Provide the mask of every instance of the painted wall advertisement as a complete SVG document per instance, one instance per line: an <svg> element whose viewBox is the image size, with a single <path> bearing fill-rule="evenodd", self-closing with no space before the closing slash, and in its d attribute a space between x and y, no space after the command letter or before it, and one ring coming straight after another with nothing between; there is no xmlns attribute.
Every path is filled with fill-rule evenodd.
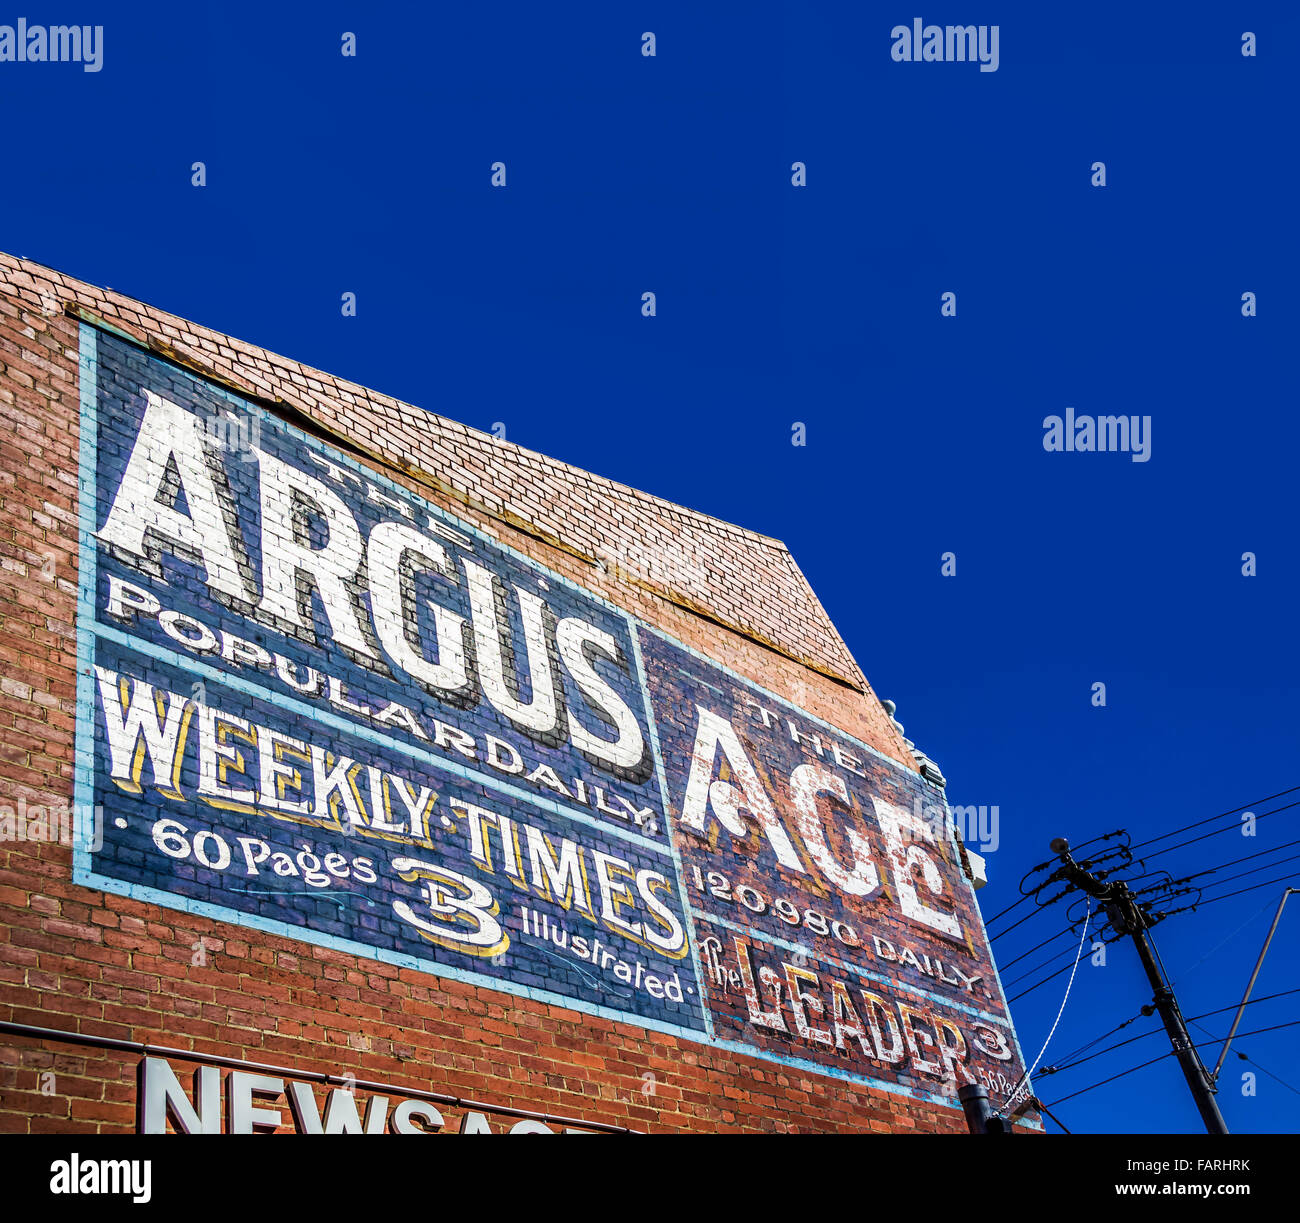
<svg viewBox="0 0 1300 1223"><path fill-rule="evenodd" d="M979 916L944 821L941 794L889 759L675 642L249 401L105 331L83 324L77 810L85 825L74 855L77 883L912 1095L951 1103L965 1081L1008 1094L1024 1072Z"/></svg>

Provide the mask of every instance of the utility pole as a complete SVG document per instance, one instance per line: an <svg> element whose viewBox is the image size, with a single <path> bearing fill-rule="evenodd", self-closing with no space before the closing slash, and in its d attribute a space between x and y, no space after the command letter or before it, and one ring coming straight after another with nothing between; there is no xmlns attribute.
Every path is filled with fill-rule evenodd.
<svg viewBox="0 0 1300 1223"><path fill-rule="evenodd" d="M1061 861L1058 875L1102 903L1116 932L1132 939L1153 991L1153 1002L1162 1020L1207 1132L1213 1134L1225 1134L1229 1132L1217 1105L1214 1081L1202 1063L1188 1032L1175 996L1157 964L1146 931L1154 924L1123 881L1103 881L1075 862L1070 853L1068 841L1059 838L1050 845Z"/></svg>

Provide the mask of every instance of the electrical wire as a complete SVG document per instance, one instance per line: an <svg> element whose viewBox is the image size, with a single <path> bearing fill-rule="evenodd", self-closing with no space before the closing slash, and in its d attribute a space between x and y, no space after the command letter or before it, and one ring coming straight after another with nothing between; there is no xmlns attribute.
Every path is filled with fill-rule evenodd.
<svg viewBox="0 0 1300 1223"><path fill-rule="evenodd" d="M1127 829L1118 829L1109 833L1100 835L1083 842L1080 845L1072 847L1072 852L1077 853L1088 846L1099 841L1110 840L1120 836L1128 836ZM1125 848L1131 847L1127 842Z"/></svg>
<svg viewBox="0 0 1300 1223"><path fill-rule="evenodd" d="M1262 850L1199 872L1178 879L1174 882L1185 883L1203 876L1216 873L1221 870L1249 861L1276 853L1284 849L1300 846L1300 838L1266 850Z"/></svg>
<svg viewBox="0 0 1300 1223"><path fill-rule="evenodd" d="M1132 1067L1057 1100L1047 1107L1055 1108L1065 1101L1087 1093L1174 1055L1175 1051L1171 1049L1137 1066ZM1238 1034L1238 1039L1250 1036L1292 1027L1300 1026L1299 1020ZM1221 1043L1216 1040L1196 1042L1197 1047Z"/></svg>
<svg viewBox="0 0 1300 1223"><path fill-rule="evenodd" d="M1002 981L1005 989L1031 977L1041 969L1047 967L1056 961L1069 954L1069 948L1065 947L1052 953L1033 967L1010 979ZM1084 919L1080 918L1072 922L1070 927L1054 936L1047 943L1067 934L1072 935L1076 926ZM1031 952L1027 952L999 968L999 976L1002 976L1006 969ZM1099 935L1111 927L1109 922L1104 922L1094 929L1094 935ZM1040 943L1034 950L1041 948L1046 943Z"/></svg>
<svg viewBox="0 0 1300 1223"><path fill-rule="evenodd" d="M1169 974L1161 956L1157 945L1153 939L1149 939L1147 944L1157 964L1164 987L1172 997L1173 992ZM1193 1044L1190 1053L1195 1060L1203 1076L1209 1080L1209 1074L1200 1058L1199 1049ZM1174 1004L1176 1010L1177 1006L1176 1000Z"/></svg>
<svg viewBox="0 0 1300 1223"><path fill-rule="evenodd" d="M1025 891L1025 885L1031 875L1049 868L1054 863L1050 860L1032 867L1024 873L1018 885L1020 897L985 921L986 930L989 925L1010 913L1027 899L1036 899L1039 893L1049 884L1058 878L1055 872L1035 888ZM1123 834L1124 829L1117 832L1106 834L1102 837L1092 838L1093 841L1106 839ZM1016 926L1012 926L991 936L991 939L999 937ZM1060 898L1058 895L1039 907L1044 907ZM1022 924L1028 916L1017 921L1016 925Z"/></svg>
<svg viewBox="0 0 1300 1223"><path fill-rule="evenodd" d="M1059 1107L1061 1103L1081 1095L1143 1069L1173 1055L1173 1050L1169 1050L1143 1063L1116 1074L1071 1094L1054 1101L1051 1107Z"/></svg>
<svg viewBox="0 0 1300 1223"><path fill-rule="evenodd" d="M1053 963L1069 952L1068 947L1060 951L1056 952L1030 969L1014 978L1003 982L1004 989L1012 987L1024 980L1031 978L1043 968Z"/></svg>
<svg viewBox="0 0 1300 1223"><path fill-rule="evenodd" d="M1022 998L1035 991L1043 985L1061 975L1069 969L1070 965L1066 965L1040 981L1017 994L1007 998L1008 1005Z"/></svg>
<svg viewBox="0 0 1300 1223"><path fill-rule="evenodd" d="M1237 825L1230 824L1224 827L1201 835L1183 842L1141 856L1146 861L1199 842L1237 829ZM1256 824L1269 816L1289 810L1300 805L1300 800L1263 813L1255 817Z"/></svg>
<svg viewBox="0 0 1300 1223"><path fill-rule="evenodd" d="M1035 899L1044 888L1057 879L1055 872L1035 888L1025 892L1025 885L1032 874L1048 869L1054 862L1050 860L1030 868L1022 877L1019 884L1020 897L994 915L984 920L986 930L996 921L1010 913L1027 899ZM1128 835L1126 829L1119 829L1106 834L1102 834L1082 843L1075 852L1094 843ZM991 942L1027 921L1032 912L1005 929L989 936ZM1127 844L1101 856L1097 861L1105 860L1117 853L1129 854ZM1068 893L1070 889L1066 889L1038 907L1045 908Z"/></svg>
<svg viewBox="0 0 1300 1223"><path fill-rule="evenodd" d="M1172 989L1170 986L1170 978L1154 939L1148 938L1147 944L1157 964L1164 986L1172 994Z"/></svg>
<svg viewBox="0 0 1300 1223"><path fill-rule="evenodd" d="M1163 875L1163 880L1133 894L1140 895L1163 892L1165 902L1176 896L1197 892L1197 900L1192 904L1151 916L1151 925L1174 913L1197 909L1202 904L1233 898L1287 880L1286 876L1272 879L1224 894L1205 898L1203 889L1217 887L1272 870L1283 863L1300 860L1300 854L1276 860L1247 871L1221 878L1208 878L1243 863L1271 856L1300 842L1294 841L1246 855L1234 860L1176 879L1166 869L1146 870L1146 859L1160 856L1224 833L1240 825L1230 824L1143 856L1139 860L1145 873L1123 881L1129 883ZM999 1112L1011 1107L1036 1070L1056 1030L1073 987L1091 915L1091 897L1089 897L1083 927L1073 963L1062 967L1009 998L1008 1003L1015 1002L1040 988L1069 969L1070 976L1061 1006L1041 1050L1032 1067L1027 1070ZM1087 865L1088 870L1098 862L1120 855L1126 858L1125 866L1135 862L1132 850L1156 844L1182 833L1300 790L1300 785L1216 815L1204 818L1139 843L1135 846L1129 844L1104 854ZM1060 1066L1046 1068L1044 1073L1053 1073L1074 1068L1156 1033L1161 1029L1155 1028L1082 1057L1092 1047L1152 1012L1145 1006L1138 1014L1067 1055ZM991 942L1024 924L1038 911L1056 902L1075 889L1068 886L1045 902L1037 904L1038 895L1054 880L1051 876L1029 892L1024 892L1024 886L1031 874L1045 869L1051 863L1044 863L1032 869L1022 878L1020 888L1023 896L998 914L1004 917L1027 899L1034 898L1037 908L990 938ZM1057 1107L1063 1102L1150 1066L1174 1054L1173 1049L1155 1058L1063 1097L1050 1107ZM1057 952L1005 984L1012 986L1031 977L1069 951ZM1071 931L1074 922L1070 927L1040 942L1004 965L1004 969L1019 962ZM1300 799L1253 817L1255 823L1274 814L1300 807ZM1171 979L1156 946L1152 943L1152 949L1163 981L1168 988ZM1298 1020L1240 1034L1244 1037L1300 1025ZM1201 1031L1207 1032L1196 1020L1236 1009L1229 1006L1186 1020ZM1261 1071L1299 1095L1299 1091L1262 1066L1257 1066ZM1251 1000L1258 1003L1300 992L1296 989ZM1199 1047L1212 1042L1192 1042L1191 1051L1199 1063ZM1244 925L1215 947L1216 951L1243 929ZM1156 901L1147 901L1140 907L1149 914ZM1047 1115L1060 1124L1041 1101L1035 1101ZM1098 874L1098 878L1104 878L1122 867ZM1209 879L1203 886L1194 884L1196 879ZM1212 952L1198 961L1193 970L1206 960ZM1114 941L1123 936L1117 932L1115 938L1107 941ZM1238 1054L1244 1060L1251 1061L1245 1054ZM1178 887L1190 883L1191 887Z"/></svg>
<svg viewBox="0 0 1300 1223"><path fill-rule="evenodd" d="M1002 974L1010 967L1034 952L1059 938L1072 934L1073 930L1067 927L1013 959L1001 965L999 970Z"/></svg>
<svg viewBox="0 0 1300 1223"><path fill-rule="evenodd" d="M1039 988L1068 970L1070 965L1066 965L1019 993L1007 999L1008 1003L1014 1002ZM1101 938L1102 942L1109 945L1126 936L1118 933L1109 938ZM1100 927L1093 932L1098 935L1104 927Z"/></svg>
<svg viewBox="0 0 1300 1223"><path fill-rule="evenodd" d="M1153 1007L1149 1006L1116 1027L1065 1055L1061 1060L1062 1064L1051 1068L1053 1072L1068 1068L1074 1063L1074 1059L1101 1041L1116 1034L1140 1019L1145 1017L1149 1018L1154 1012ZM1045 1074L1048 1068L1044 1068Z"/></svg>
<svg viewBox="0 0 1300 1223"><path fill-rule="evenodd" d="M1058 901L1068 894L1071 889L1067 887L1005 929L990 936L990 943L994 942L1026 922L1050 905Z"/></svg>
<svg viewBox="0 0 1300 1223"><path fill-rule="evenodd" d="M1244 872L1213 881L1204 885L1205 889L1236 881L1251 875L1274 869L1285 862L1300 861L1300 854L1296 854L1263 865Z"/></svg>
<svg viewBox="0 0 1300 1223"><path fill-rule="evenodd" d="M1295 883L1295 873L1268 880L1250 887L1200 901L1196 907L1199 907L1248 893L1279 882L1288 882Z"/></svg>
<svg viewBox="0 0 1300 1223"><path fill-rule="evenodd" d="M1070 995L1086 937L1089 921L1085 918L1072 971L1057 1015L1040 1051L1031 1068L1026 1069L1020 1081L1004 1103L1000 1112L1010 1108L1022 1090L1029 1082L1044 1054L1059 1024Z"/></svg>
<svg viewBox="0 0 1300 1223"><path fill-rule="evenodd" d="M1170 888L1176 884L1186 884L1196 879L1215 874L1230 867L1271 855L1300 844L1300 839L1265 850L1260 851L1174 880L1164 868L1125 880L1127 884L1135 883L1154 874L1166 875L1165 881L1133 892L1133 896L1140 896ZM1282 863L1300 860L1300 854L1294 854L1232 876L1211 880L1203 885L1197 885L1168 892L1164 900L1193 891L1210 888L1264 871L1273 869Z"/></svg>
<svg viewBox="0 0 1300 1223"><path fill-rule="evenodd" d="M1004 989L1011 988L1031 978L1038 972L1068 954L1068 947L1053 953L1031 968L1008 980L1003 981ZM1242 872L1214 882L1205 886L1210 887L1232 882L1272 869L1284 862L1295 860L1300 861L1300 854L1273 862L1246 872ZM1214 900L1223 899L1242 894L1255 888L1248 888L1239 890L1225 895L1199 901L1195 904L1153 917L1153 923L1174 912L1182 912L1188 909L1194 909L1201 904L1210 903ZM1001 967L1000 973L1030 954L1058 938L1071 932L1067 929L1040 943ZM1036 985L1014 996L1008 998L1008 1002L1017 1000L1040 985L1044 984L1065 972L1067 966L1063 966L1054 973L1046 977ZM1280 881L1282 879L1271 879L1254 887L1262 887ZM1176 891L1173 895L1184 894ZM1160 954L1156 951L1157 959ZM1247 855L1251 857L1256 855ZM1186 889L1190 891L1195 889Z"/></svg>
<svg viewBox="0 0 1300 1223"><path fill-rule="evenodd" d="M1300 1090L1253 1059L1240 1051L1236 1055L1239 1060L1243 1060L1254 1066L1275 1081L1295 1094L1300 1095ZM1189 1020L1198 1029L1217 1041L1207 1030L1199 1024Z"/></svg>
<svg viewBox="0 0 1300 1223"><path fill-rule="evenodd" d="M1026 894L1021 896L1011 904L1007 906L994 915L985 919L985 925L986 929L994 923L1011 912L1026 900L1030 899L1030 895Z"/></svg>
<svg viewBox="0 0 1300 1223"><path fill-rule="evenodd" d="M1145 1038L1163 1031L1163 1028L1154 1028L1076 1060L1071 1060L1072 1055L1063 1060L1062 1064L1044 1069L1044 1073L1058 1073L1066 1071ZM1189 1024L1208 1017L1236 1010L1240 1004L1234 1003L1227 1006L1185 1019ZM1300 993L1300 987L1269 995L1251 999L1246 1005L1250 1005Z"/></svg>
<svg viewBox="0 0 1300 1223"><path fill-rule="evenodd" d="M1039 1100L1035 1099L1038 1110L1048 1117L1067 1135L1072 1135L1072 1132Z"/></svg>
<svg viewBox="0 0 1300 1223"><path fill-rule="evenodd" d="M1300 790L1300 786L1296 786L1266 797L1251 801L1229 810L1188 824L1161 835L1138 843L1129 848L1137 849L1147 845L1154 844L1182 832L1201 826L1214 820L1227 817L1293 792Z"/></svg>
<svg viewBox="0 0 1300 1223"><path fill-rule="evenodd" d="M1248 926L1272 908L1273 902L1271 898L1248 919L1206 953L1190 968L1183 972L1177 980L1182 980L1197 969Z"/></svg>

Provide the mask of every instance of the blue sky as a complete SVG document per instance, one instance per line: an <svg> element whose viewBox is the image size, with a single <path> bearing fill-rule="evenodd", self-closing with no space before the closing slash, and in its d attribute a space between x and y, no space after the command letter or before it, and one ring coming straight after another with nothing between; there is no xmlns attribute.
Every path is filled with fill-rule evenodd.
<svg viewBox="0 0 1300 1223"><path fill-rule="evenodd" d="M296 16L261 5L25 7L28 22L103 24L104 68L0 63L0 95L12 132L0 210L0 246L365 384L611 477L786 540L878 692L897 701L907 732L944 767L952 802L999 807L1001 846L990 855L985 911L997 913L1058 834L1080 840L1126 826L1135 842L1298 785L1295 628L1296 271L1293 48L1300 12L1280 4L996 4L898 7L837 4L456 6L318 4ZM1170 918L1155 934L1188 1016L1237 1001L1283 884ZM1054 1109L1073 1130L1192 1131L1198 1122L1172 1058ZM1084 961L1046 1062L1104 1034L1149 1000L1131 947L1115 944L1103 969ZM929 21L999 24L1000 67L892 62L890 27ZM1042 420L1070 406L1079 414L1151 416L1151 457L1045 452ZM1296 1131L1300 1094L1233 1057L1223 1077L1222 1111L1237 1131ZM1299 839L1297 808L1160 858L1180 875ZM1048 1103L1163 1051L1158 1034L1038 1083ZM1260 995L1296 987L1300 914L1288 914L1258 983ZM1060 1007L1062 976L1012 1007L1031 1058ZM1237 1042L1260 1065L1300 1089L1293 1028ZM994 943L1004 963L1066 926L1061 903ZM1293 995L1250 1007L1241 1030L1293 1021L1299 1009ZM1064 937L1007 971L1008 980L1068 944ZM507 189L489 187L490 164L507 163ZM1243 30L1258 34L1258 57L1239 54ZM339 54L342 31L357 33L357 58ZM807 188L789 185L793 161L807 163ZM957 318L939 316L943 292L957 293ZM642 31L657 33L657 57L640 55ZM642 292L657 293L657 317L640 316ZM357 317L341 317L341 293L357 293ZM1106 162L1107 186L1090 186L1092 162ZM194 161L207 164L207 187L189 185ZM941 553L956 553L957 576L940 576ZM1241 317L1245 291L1257 294L1258 317ZM1243 1096L1239 1075L1253 1069L1257 1095ZM1093 683L1107 684L1107 706L1091 705ZM1229 1015L1203 1021L1221 1037Z"/></svg>

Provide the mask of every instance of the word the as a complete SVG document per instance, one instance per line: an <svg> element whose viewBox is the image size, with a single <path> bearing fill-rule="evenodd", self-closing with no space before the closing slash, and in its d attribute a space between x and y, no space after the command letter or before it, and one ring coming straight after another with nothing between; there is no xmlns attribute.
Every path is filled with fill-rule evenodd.
<svg viewBox="0 0 1300 1223"><path fill-rule="evenodd" d="M826 794L846 808L852 805L845 779L817 762L797 765L788 779L788 805L791 821L809 861L806 866L767 789L730 720L698 704L696 733L679 826L685 832L707 842L714 821L731 835L733 843L748 840L752 828L744 813L752 816L779 866L796 876L814 871L845 896L868 897L883 891L885 882L863 828L846 823L841 830L851 862L833 850L817 799ZM950 890L936 860L943 857L934 831L912 812L872 794L872 813L884 844L887 867L893 882L893 899L905 918L954 939L963 937L959 918L923 898L918 883L930 899L951 907ZM719 755L729 768L730 780L723 780L718 769Z"/></svg>
<svg viewBox="0 0 1300 1223"><path fill-rule="evenodd" d="M779 967L758 962L758 946L734 936L736 970L751 1026L825 1048L861 1054L878 1065L896 1067L908 1064L914 1072L950 1082L969 1082L972 1076L966 1067L975 1052L1003 1063L1012 1059L1013 1051L1002 1033L979 1020L969 1019L970 1037L963 1033L955 1019L936 1014L931 1008L911 1005L859 986L853 988L835 976L782 960ZM725 984L714 973L715 982Z"/></svg>

